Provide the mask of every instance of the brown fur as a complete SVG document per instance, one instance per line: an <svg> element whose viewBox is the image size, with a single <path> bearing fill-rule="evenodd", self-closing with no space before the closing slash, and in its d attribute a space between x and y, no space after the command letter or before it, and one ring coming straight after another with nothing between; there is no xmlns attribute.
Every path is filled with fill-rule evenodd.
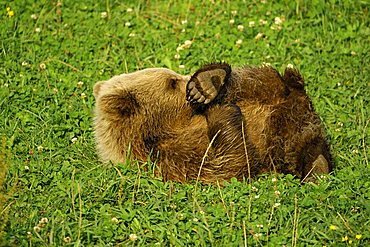
<svg viewBox="0 0 370 247"><path fill-rule="evenodd" d="M227 64L212 64L203 67L194 74L191 81L195 81L199 90L214 85L214 90L209 90L211 99L196 104L187 102L186 98L194 103L187 87L189 77L182 76L168 69L148 69L129 74L124 74L103 82L98 82L94 87L96 102L94 127L97 146L102 161L126 162L129 148L133 159L146 161L150 152L159 153L158 160L164 179L184 182L198 178L203 181L208 182L228 180L233 177L240 179L269 171L273 171L293 174L302 179L311 173L325 173L331 171L332 167L329 149L324 137L320 119L314 111L311 102L304 90L303 79L297 70L288 67L282 77L276 70L268 66L258 67L244 67L231 70ZM208 74L212 75L214 69L215 76L204 82ZM207 155L203 161L207 148L209 148ZM219 69L224 69L226 73L221 73ZM214 98L215 90L219 94Z"/></svg>

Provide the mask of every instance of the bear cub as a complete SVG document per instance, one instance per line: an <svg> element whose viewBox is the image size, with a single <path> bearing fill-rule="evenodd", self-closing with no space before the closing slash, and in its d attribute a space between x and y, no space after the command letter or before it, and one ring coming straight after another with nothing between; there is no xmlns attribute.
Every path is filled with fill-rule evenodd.
<svg viewBox="0 0 370 247"><path fill-rule="evenodd" d="M158 68L146 69L132 73L116 76L106 81L99 82L94 85L94 95L96 99L94 130L99 155L102 161L125 162L129 155L134 159L146 161L151 153L155 154L164 180L183 182L196 179L206 182L212 182L229 180L233 177L240 179L247 177L252 178L259 174L270 171L294 175L304 181L314 180L314 174L329 173L332 169L332 159L319 116L315 112L312 104L304 88L304 80L298 71L289 65L282 76L271 66L252 67L248 66L233 69L227 63L216 63L203 66L190 77L180 75L169 69Z"/></svg>

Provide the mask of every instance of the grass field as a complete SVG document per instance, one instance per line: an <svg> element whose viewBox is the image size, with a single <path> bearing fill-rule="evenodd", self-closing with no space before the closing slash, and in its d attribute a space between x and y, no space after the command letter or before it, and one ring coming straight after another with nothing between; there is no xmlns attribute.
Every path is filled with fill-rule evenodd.
<svg viewBox="0 0 370 247"><path fill-rule="evenodd" d="M304 1L179 1L92 1L0 0L0 137L2 141L0 155L0 246L119 246L123 245L162 246L370 246L370 168L369 164L370 80L370 22L368 1ZM223 186L215 185L164 183L153 175L153 170L144 171L140 162L115 166L102 166L95 153L92 129L92 113L94 102L92 87L96 81L107 79L114 75L149 67L167 67L183 74L191 74L204 63L223 60L233 65L270 63L281 71L289 62L300 69L306 80L306 89L322 119L329 137L336 166L333 174L322 178L317 185L309 184L301 185L298 180L289 175L267 174L250 181L231 181Z"/></svg>

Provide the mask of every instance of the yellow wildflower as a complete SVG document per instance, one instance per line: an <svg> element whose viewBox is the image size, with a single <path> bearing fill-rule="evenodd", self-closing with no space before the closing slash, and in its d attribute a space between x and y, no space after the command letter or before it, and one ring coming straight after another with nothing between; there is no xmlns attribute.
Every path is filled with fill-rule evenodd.
<svg viewBox="0 0 370 247"><path fill-rule="evenodd" d="M351 243L354 241L350 240L348 242L349 244L353 244Z"/></svg>
<svg viewBox="0 0 370 247"><path fill-rule="evenodd" d="M10 9L12 8L8 7L6 8L7 12L7 15L10 17L14 16L14 11Z"/></svg>
<svg viewBox="0 0 370 247"><path fill-rule="evenodd" d="M362 236L361 234L358 234L354 237L357 237L355 238L359 240L363 237Z"/></svg>
<svg viewBox="0 0 370 247"><path fill-rule="evenodd" d="M333 225L331 225L330 224L329 229L334 231L335 229L336 231L337 227Z"/></svg>
<svg viewBox="0 0 370 247"><path fill-rule="evenodd" d="M342 239L343 242L348 240L348 236L343 236Z"/></svg>

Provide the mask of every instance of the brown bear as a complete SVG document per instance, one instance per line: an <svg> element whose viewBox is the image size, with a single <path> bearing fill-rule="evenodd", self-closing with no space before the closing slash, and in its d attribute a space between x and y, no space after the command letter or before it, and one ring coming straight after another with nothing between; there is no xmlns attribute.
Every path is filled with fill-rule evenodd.
<svg viewBox="0 0 370 247"><path fill-rule="evenodd" d="M94 95L96 100L94 128L98 152L103 161L125 162L129 154L132 159L146 161L150 153L157 154L157 163L164 179L185 182L195 179L207 182L225 181L234 177L241 179L270 171L292 174L305 181L313 178L312 174L329 173L332 169L331 157L319 116L315 112L311 102L304 89L304 81L298 70L288 66L282 77L276 70L269 66L252 67L248 66L233 69L224 62L205 65L190 77L180 75L168 69L154 68L116 76L108 80L96 83L94 87Z"/></svg>

